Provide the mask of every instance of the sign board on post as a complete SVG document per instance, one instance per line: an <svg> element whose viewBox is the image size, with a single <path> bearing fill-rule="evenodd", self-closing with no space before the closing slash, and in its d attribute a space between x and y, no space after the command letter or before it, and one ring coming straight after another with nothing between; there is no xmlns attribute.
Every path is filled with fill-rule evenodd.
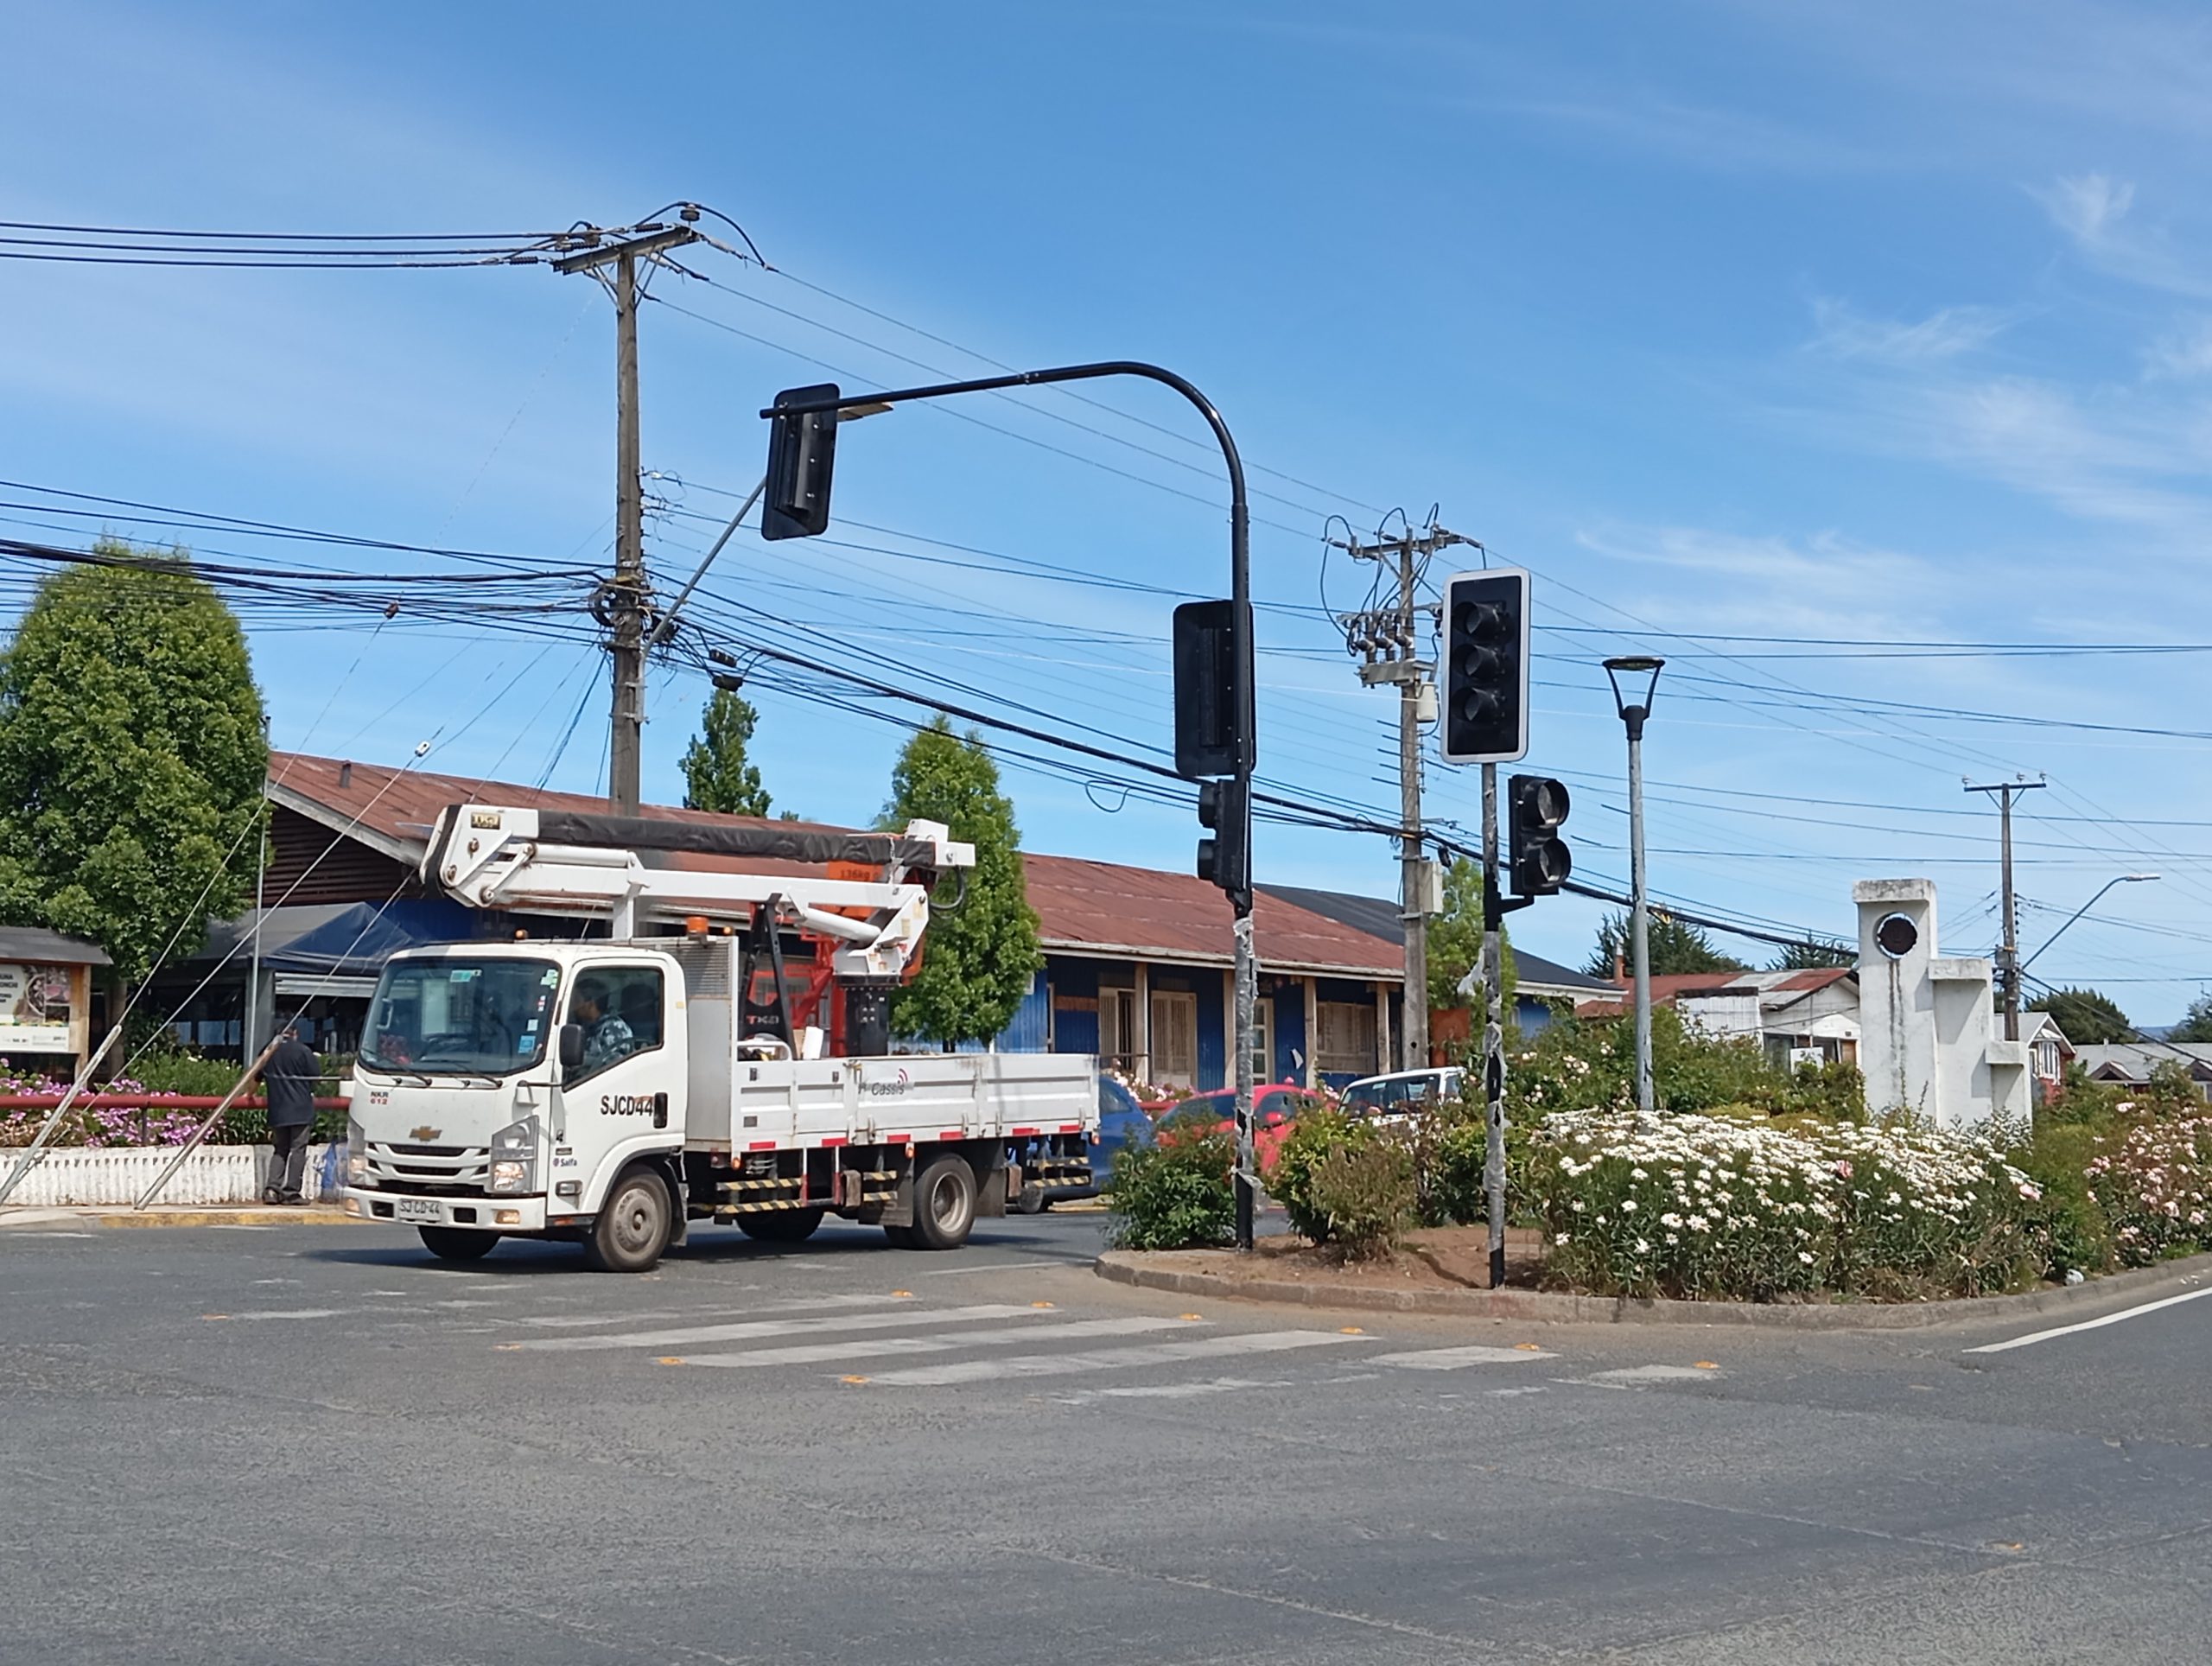
<svg viewBox="0 0 2212 1666"><path fill-rule="evenodd" d="M65 966L0 963L0 1053L67 1054L78 1051L72 1027L74 969Z"/></svg>

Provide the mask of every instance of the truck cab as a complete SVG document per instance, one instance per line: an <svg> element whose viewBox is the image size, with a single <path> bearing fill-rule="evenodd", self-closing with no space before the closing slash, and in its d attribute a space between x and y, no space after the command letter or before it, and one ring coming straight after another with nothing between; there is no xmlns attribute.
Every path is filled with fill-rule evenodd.
<svg viewBox="0 0 2212 1666"><path fill-rule="evenodd" d="M417 1226L434 1251L466 1256L489 1250L497 1234L574 1234L601 1213L616 1179L636 1162L683 1151L690 1066L683 970L673 957L638 944L461 944L400 955L387 964L372 1004L355 1074L356 1111L349 1132L348 1176L362 1215Z"/></svg>

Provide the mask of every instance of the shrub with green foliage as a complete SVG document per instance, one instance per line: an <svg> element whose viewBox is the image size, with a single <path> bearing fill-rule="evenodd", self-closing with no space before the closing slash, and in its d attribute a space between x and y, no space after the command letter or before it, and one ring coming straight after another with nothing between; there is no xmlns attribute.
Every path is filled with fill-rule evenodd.
<svg viewBox="0 0 2212 1666"><path fill-rule="evenodd" d="M1109 1237L1119 1247L1144 1251L1217 1247L1232 1242L1236 1210L1230 1176L1235 1157L1234 1140L1222 1133L1192 1129L1149 1145L1126 1145L1116 1154L1107 1195L1114 1221Z"/></svg>
<svg viewBox="0 0 2212 1666"><path fill-rule="evenodd" d="M1300 1113L1262 1177L1268 1195L1283 1207L1294 1230L1315 1244L1325 1243L1331 1236L1330 1220L1313 1191L1315 1172L1323 1160L1339 1149L1363 1148L1374 1142L1376 1131L1370 1122L1347 1116L1334 1107L1315 1107Z"/></svg>
<svg viewBox="0 0 2212 1666"><path fill-rule="evenodd" d="M1837 1063L1792 1071L1772 1061L1757 1042L1706 1036L1670 1008L1660 1008L1652 1013L1654 1083L1659 1110L1675 1113L1704 1112L1723 1105L1750 1105L1771 1115L1812 1114L1835 1120L1859 1120L1865 1116L1864 1082L1855 1067ZM1623 1017L1589 1020L1560 1019L1547 1027L1512 1060L1508 1074L1509 1116L1513 1122L1535 1122L1554 1111L1630 1107L1636 1096L1633 1021Z"/></svg>
<svg viewBox="0 0 2212 1666"><path fill-rule="evenodd" d="M1325 1154L1313 1167L1310 1186L1311 1203L1325 1224L1328 1237L1348 1259L1367 1259L1389 1251L1415 1221L1416 1191L1412 1153L1402 1140L1385 1136L1338 1146Z"/></svg>
<svg viewBox="0 0 2212 1666"><path fill-rule="evenodd" d="M2042 1250L2047 1275L2062 1280L2071 1270L2090 1276L2111 1270L2119 1260L2112 1227L2089 1183L2089 1166L2098 1154L2099 1129L2085 1121L2041 1120L2030 1140L2007 1154L2039 1189L2042 1197L2028 1211L2029 1230ZM2069 1092L2063 1103L2079 1109L2075 1097Z"/></svg>

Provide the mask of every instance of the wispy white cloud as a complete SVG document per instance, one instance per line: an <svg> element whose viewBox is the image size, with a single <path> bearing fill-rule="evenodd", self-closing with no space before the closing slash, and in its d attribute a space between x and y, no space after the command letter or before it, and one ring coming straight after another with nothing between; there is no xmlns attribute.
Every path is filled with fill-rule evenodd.
<svg viewBox="0 0 2212 1666"><path fill-rule="evenodd" d="M2132 182L2114 180L2102 174L2094 173L2061 177L2048 186L2032 191L2060 228L2092 252L2110 250L2119 239L2120 226L2133 207L2136 188Z"/></svg>
<svg viewBox="0 0 2212 1666"><path fill-rule="evenodd" d="M1688 525L1637 526L1610 524L1581 530L1576 540L1586 550L1627 568L1663 571L1663 584L1640 586L1631 611L1659 626L1680 630L1816 635L1885 634L1902 637L1929 633L1930 605L1948 588L1942 569L1919 556L1862 543L1833 529L1798 537L1743 533Z"/></svg>
<svg viewBox="0 0 2212 1666"><path fill-rule="evenodd" d="M1841 359L1862 359L1903 364L1923 364L1954 359L1985 346L2004 330L2010 321L2005 315L1990 308L1967 305L1942 308L1916 321L1876 318L1859 313L1847 302L1829 297L1816 297L1813 303L1815 332L1808 346Z"/></svg>
<svg viewBox="0 0 2212 1666"><path fill-rule="evenodd" d="M2144 351L2145 376L2152 379L2190 379L2212 375L2212 318L2199 317L2152 341Z"/></svg>

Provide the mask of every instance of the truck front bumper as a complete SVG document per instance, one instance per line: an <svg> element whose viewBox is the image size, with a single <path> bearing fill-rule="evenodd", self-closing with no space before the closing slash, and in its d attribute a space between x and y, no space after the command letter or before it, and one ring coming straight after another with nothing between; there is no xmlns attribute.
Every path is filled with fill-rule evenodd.
<svg viewBox="0 0 2212 1666"><path fill-rule="evenodd" d="M348 1187L343 1190L343 1208L348 1216L384 1224L426 1225L518 1233L544 1230L546 1224L546 1199L543 1197L502 1198L410 1194L378 1189Z"/></svg>

